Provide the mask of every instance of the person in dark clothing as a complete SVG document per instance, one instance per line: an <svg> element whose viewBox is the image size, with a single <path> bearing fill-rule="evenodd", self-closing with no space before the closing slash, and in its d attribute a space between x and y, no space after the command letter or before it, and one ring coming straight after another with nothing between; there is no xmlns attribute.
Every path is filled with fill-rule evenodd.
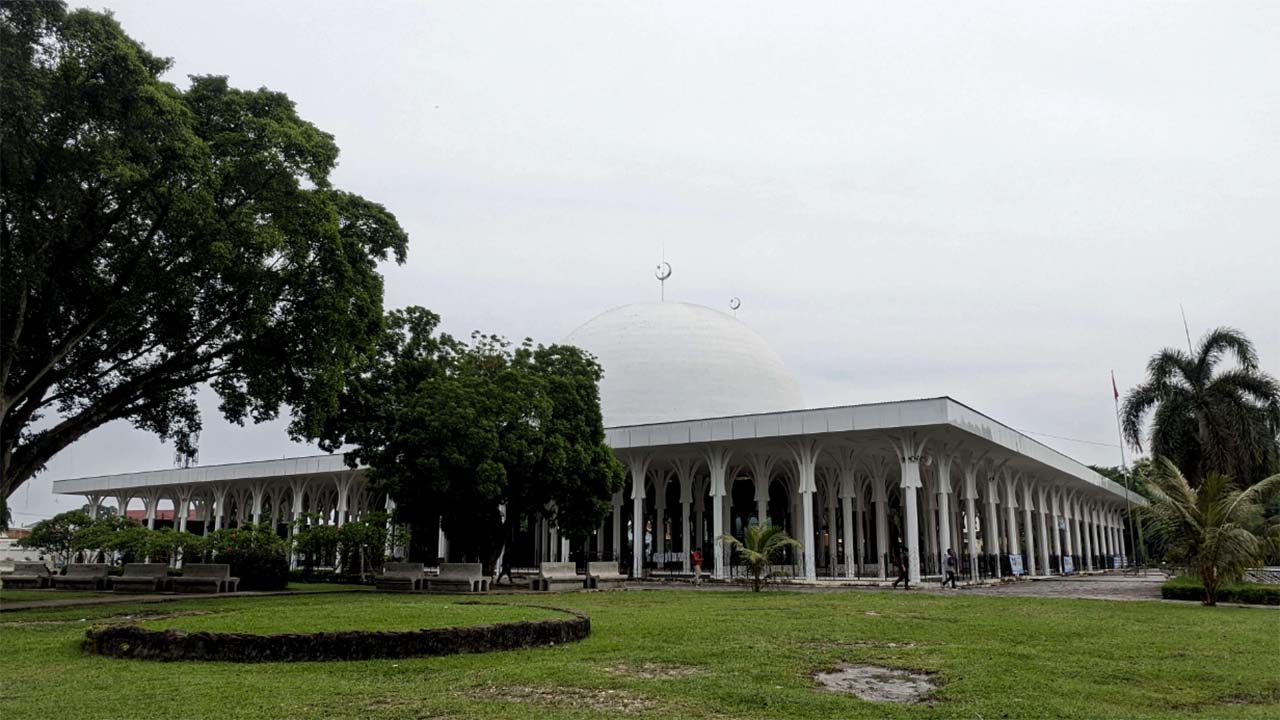
<svg viewBox="0 0 1280 720"><path fill-rule="evenodd" d="M908 562L907 552L904 548L898 555L898 560L897 564L898 572L898 576L892 586L896 588L900 582L904 584L904 589L909 590L909 585Z"/></svg>
<svg viewBox="0 0 1280 720"><path fill-rule="evenodd" d="M956 582L958 566L958 559L953 548L948 548L945 561L946 569L946 575L941 587L945 588L949 582L954 590L957 588Z"/></svg>

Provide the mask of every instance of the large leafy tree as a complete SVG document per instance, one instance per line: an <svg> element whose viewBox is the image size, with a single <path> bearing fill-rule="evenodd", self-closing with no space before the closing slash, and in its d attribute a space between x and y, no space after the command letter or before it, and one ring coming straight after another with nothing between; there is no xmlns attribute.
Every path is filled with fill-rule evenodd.
<svg viewBox="0 0 1280 720"><path fill-rule="evenodd" d="M91 525L92 521L88 515L78 510L64 512L38 522L31 527L29 534L18 541L19 546L37 549L53 557L56 565L69 564L79 549L76 540L77 533Z"/></svg>
<svg viewBox="0 0 1280 720"><path fill-rule="evenodd" d="M423 308L392 312L379 354L352 383L343 403L349 411L334 418L326 443L333 448L346 441L356 447L347 453L348 462L369 464L371 479L388 490L396 502L399 519L411 526L410 558L432 558L437 524L441 520L454 548L490 568L522 522L539 512L569 537L581 539L597 527L608 511L612 494L622 486L623 469L605 443L598 396L599 366L579 349L565 346L534 346L527 341L516 348L497 337L474 335L469 344L437 332L438 317Z"/></svg>
<svg viewBox="0 0 1280 720"><path fill-rule="evenodd" d="M1155 355L1148 364L1146 382L1133 389L1126 397L1122 411L1123 431L1127 441L1141 448L1145 418L1150 417L1150 449L1153 455L1167 457L1178 466L1195 486L1212 470L1241 479L1257 479L1280 469L1280 384L1260 368L1253 344L1238 330L1220 327L1206 334L1193 354L1168 348ZM1228 356L1235 358L1235 364L1224 369L1221 362Z"/></svg>
<svg viewBox="0 0 1280 720"><path fill-rule="evenodd" d="M348 368L372 346L381 328L383 286L376 264L392 255L402 262L408 239L392 215L379 205L332 187L328 178L339 154L332 137L300 118L288 97L278 92L234 90L223 77L194 77L185 91L159 79L171 64L132 41L110 15L83 10L68 12L61 2L4 2L0 10L0 212L0 385L0 497L7 497L65 447L96 427L121 418L175 443L180 452L192 456L200 425L195 389L206 382L219 394L223 414L233 422L270 420L286 405L292 409L291 435L314 438L336 406Z"/></svg>
<svg viewBox="0 0 1280 720"><path fill-rule="evenodd" d="M1242 489L1238 488L1229 477L1215 471L1205 476L1198 487L1193 487L1174 463L1165 458L1159 458L1149 489L1150 504L1145 510L1147 533L1171 562L1187 565L1201 580L1204 590L1204 605L1214 605L1220 588L1240 578L1247 568L1261 564L1266 556L1280 545L1280 525L1268 525L1264 518L1264 502L1280 489L1280 473Z"/></svg>

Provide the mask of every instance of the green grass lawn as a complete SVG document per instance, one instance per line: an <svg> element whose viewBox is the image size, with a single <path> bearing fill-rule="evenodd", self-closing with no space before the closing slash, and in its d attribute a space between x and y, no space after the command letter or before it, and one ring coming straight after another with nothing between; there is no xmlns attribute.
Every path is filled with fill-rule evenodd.
<svg viewBox="0 0 1280 720"><path fill-rule="evenodd" d="M154 629L176 629L190 631L239 632L259 634L320 632L357 629L374 630L405 630L563 617L562 613L521 605L474 604L469 598L450 597L424 602L422 596L362 593L339 600L321 595L301 597L272 597L256 599L252 602L218 601L216 606L199 606L205 613L143 621L142 626ZM150 606L148 612L170 614L170 605Z"/></svg>
<svg viewBox="0 0 1280 720"><path fill-rule="evenodd" d="M92 597L108 596L113 593L100 591L59 590L51 589L0 589L0 604L46 600L70 599Z"/></svg>
<svg viewBox="0 0 1280 720"><path fill-rule="evenodd" d="M557 605L585 611L592 616L593 634L587 641L525 651L422 659L280 664L164 663L119 660L86 655L78 647L88 623L119 613L209 611L148 621L151 627L226 628L263 632L302 628L407 627L499 619L504 613L537 611L459 605L459 597L352 594L232 599L14 612L0 616L0 646L4 659L0 685L0 716L6 719L59 717L350 718L755 717L800 718L905 717L1280 718L1280 611L1158 603L875 592L823 593L658 591L495 597L489 601ZM934 672L944 684L930 702L904 706L876 704L814 690L813 674L845 661Z"/></svg>

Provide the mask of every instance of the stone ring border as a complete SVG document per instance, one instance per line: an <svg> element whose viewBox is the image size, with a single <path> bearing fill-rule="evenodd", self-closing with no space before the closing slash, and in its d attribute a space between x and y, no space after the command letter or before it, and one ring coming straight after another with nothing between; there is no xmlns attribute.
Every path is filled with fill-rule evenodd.
<svg viewBox="0 0 1280 720"><path fill-rule="evenodd" d="M573 617L401 631L342 631L299 634L259 634L147 629L135 624L102 625L88 628L83 645L84 650L90 653L118 658L158 661L275 662L340 661L442 656L467 653L481 653L549 646L585 639L591 632L590 617L582 612L551 606L471 601L462 604L525 607L563 613Z"/></svg>

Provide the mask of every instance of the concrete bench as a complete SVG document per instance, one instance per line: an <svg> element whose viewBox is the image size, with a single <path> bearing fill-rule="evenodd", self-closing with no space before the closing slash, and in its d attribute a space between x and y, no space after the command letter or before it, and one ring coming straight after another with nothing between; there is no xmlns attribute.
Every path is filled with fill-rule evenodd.
<svg viewBox="0 0 1280 720"><path fill-rule="evenodd" d="M167 590L169 586L168 565L163 563L126 563L123 569L123 574L112 579L112 588L115 593L152 593Z"/></svg>
<svg viewBox="0 0 1280 720"><path fill-rule="evenodd" d="M488 592L490 579L483 575L482 565L478 563L440 563L438 576L428 578L427 583L429 590L434 591L457 592Z"/></svg>
<svg viewBox="0 0 1280 720"><path fill-rule="evenodd" d="M54 578L54 587L58 589L73 590L101 590L107 588L108 576L108 565L99 563L91 564L67 564L65 574Z"/></svg>
<svg viewBox="0 0 1280 720"><path fill-rule="evenodd" d="M584 578L577 574L576 564L572 562L542 562L539 568L539 573L530 580L530 589L537 591L556 591L579 590L585 587Z"/></svg>
<svg viewBox="0 0 1280 720"><path fill-rule="evenodd" d="M393 562L384 564L382 573L374 579L377 591L410 592L423 589L426 583L425 567L423 563Z"/></svg>
<svg viewBox="0 0 1280 720"><path fill-rule="evenodd" d="M239 578L231 577L229 565L224 563L198 564L184 564L182 576L173 578L171 584L174 591L182 593L206 593L235 592L238 586Z"/></svg>
<svg viewBox="0 0 1280 720"><path fill-rule="evenodd" d="M626 575L620 572L618 562L589 562L588 567L586 587L593 589L605 589L611 587L619 587L630 578Z"/></svg>
<svg viewBox="0 0 1280 720"><path fill-rule="evenodd" d="M15 562L13 570L0 575L0 584L7 589L40 589L50 587L52 583L52 575L44 562Z"/></svg>

